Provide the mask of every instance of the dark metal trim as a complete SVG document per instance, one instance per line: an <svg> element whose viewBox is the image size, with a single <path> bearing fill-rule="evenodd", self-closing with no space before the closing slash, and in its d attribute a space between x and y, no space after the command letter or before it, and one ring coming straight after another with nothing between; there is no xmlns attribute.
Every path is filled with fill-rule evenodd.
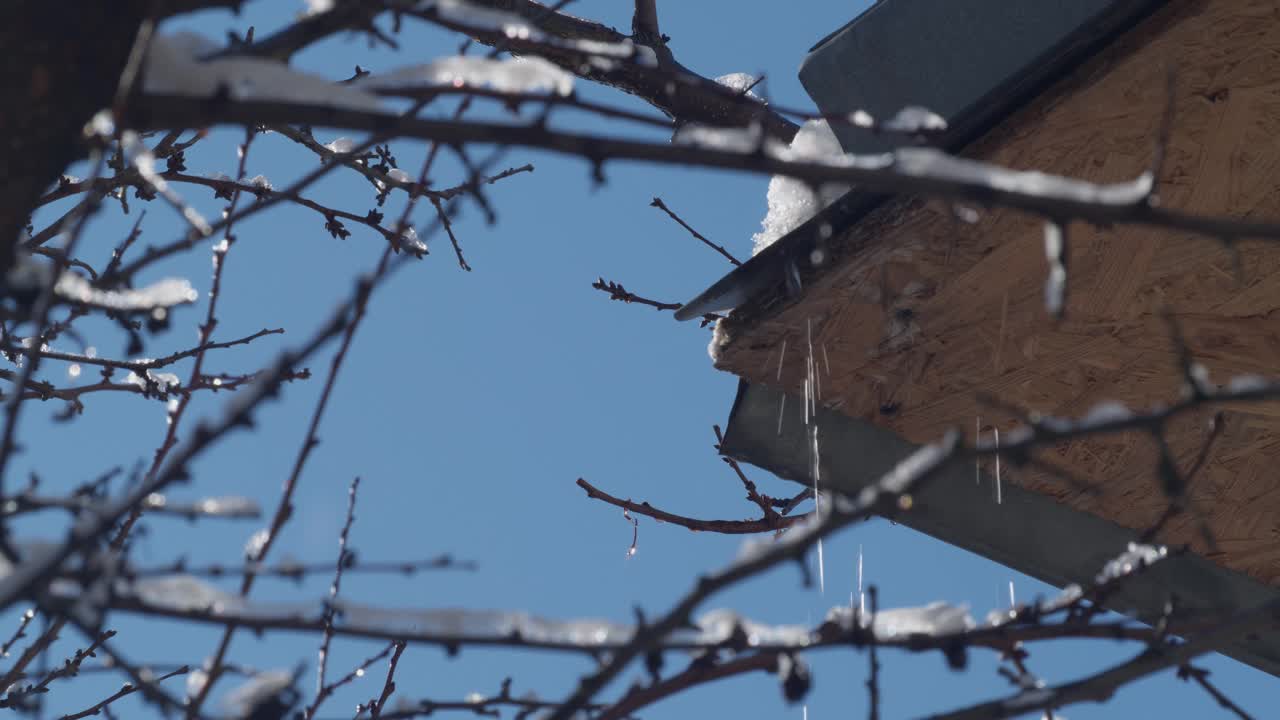
<svg viewBox="0 0 1280 720"><path fill-rule="evenodd" d="M977 485L973 465L947 467L915 499L911 510L891 518L896 522L1056 586L1089 583L1104 564L1137 539L1137 533L1096 516L1074 510L1047 497L1006 483L1001 491L1003 503L994 503L991 478L985 475ZM1279 590L1189 553L1164 561L1125 582L1107 604L1110 609L1130 613L1147 623L1157 622L1169 598L1176 596L1182 612L1204 613L1206 619L1221 618L1280 598ZM780 390L741 382L721 449L723 453L809 487L812 483L808 429L804 423L802 399L792 397L783 410ZM822 486L852 495L876 479L917 448L887 429L820 408L815 420L819 429ZM1229 645L1221 652L1269 674L1280 675L1280 628L1269 628Z"/></svg>

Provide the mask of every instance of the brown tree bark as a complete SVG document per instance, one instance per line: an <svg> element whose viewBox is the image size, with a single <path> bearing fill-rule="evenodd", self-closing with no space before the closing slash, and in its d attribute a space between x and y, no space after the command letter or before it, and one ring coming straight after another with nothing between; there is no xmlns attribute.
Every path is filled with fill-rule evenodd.
<svg viewBox="0 0 1280 720"><path fill-rule="evenodd" d="M8 60L0 65L0 143L0 272L9 269L17 240L43 190L49 186L69 164L83 155L82 128L96 111L109 105L144 14L138 2L93 2L66 4L44 0L23 0L10 8L0 26L0 56Z"/></svg>

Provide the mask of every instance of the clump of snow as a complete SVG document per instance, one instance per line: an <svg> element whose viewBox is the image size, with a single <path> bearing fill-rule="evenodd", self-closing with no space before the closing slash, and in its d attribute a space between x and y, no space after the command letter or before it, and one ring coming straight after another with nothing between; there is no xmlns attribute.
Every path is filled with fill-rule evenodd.
<svg viewBox="0 0 1280 720"><path fill-rule="evenodd" d="M429 251L426 242L421 239L416 231L411 225L404 229L400 235L400 243L402 248L408 252L419 255L425 254Z"/></svg>
<svg viewBox="0 0 1280 720"><path fill-rule="evenodd" d="M258 673L229 693L225 701L226 708L233 718L254 718L265 716L260 709L270 703L280 702L287 708L297 701L296 691L293 687L296 681L295 673L288 670L279 669Z"/></svg>
<svg viewBox="0 0 1280 720"><path fill-rule="evenodd" d="M388 178L394 181L404 183L408 183L413 182L406 172L399 168L391 168L387 173Z"/></svg>
<svg viewBox="0 0 1280 720"><path fill-rule="evenodd" d="M187 677L185 690L187 698L195 698L201 694L208 680L208 673L203 669L196 668L192 670Z"/></svg>
<svg viewBox="0 0 1280 720"><path fill-rule="evenodd" d="M195 505L196 509L202 514L223 517L258 517L261 513L261 509L257 502L249 498L241 496L224 496L200 499Z"/></svg>
<svg viewBox="0 0 1280 720"><path fill-rule="evenodd" d="M778 175L771 179L767 190L768 211L761 224L763 229L753 237L753 254L757 254L775 241L798 227L847 192L850 188L846 185L830 184L822 186L816 195L809 184L790 177ZM812 120L805 123L793 139L786 154L788 160L806 160L829 161L833 158L844 158L845 154L827 122L822 120Z"/></svg>
<svg viewBox="0 0 1280 720"><path fill-rule="evenodd" d="M333 153L350 153L355 147L355 142L349 138L345 137L339 137L324 146Z"/></svg>
<svg viewBox="0 0 1280 720"><path fill-rule="evenodd" d="M729 88L740 94L753 99L762 100L751 88L758 82L759 78L749 74L740 72L727 74L716 78L716 82Z"/></svg>
<svg viewBox="0 0 1280 720"><path fill-rule="evenodd" d="M239 596L230 594L192 576L186 575L175 575L166 577L142 579L130 584L127 589L143 603L176 611L211 611L219 613L239 609L245 601Z"/></svg>
<svg viewBox="0 0 1280 720"><path fill-rule="evenodd" d="M245 557L253 560L258 560L262 551L265 547L267 542L271 538L270 531L266 528L262 528L252 534L247 540L244 547L244 553Z"/></svg>
<svg viewBox="0 0 1280 720"><path fill-rule="evenodd" d="M462 0L424 0L418 4L418 9L425 11L434 10L442 20L463 25L472 30L485 30L499 32L509 38L540 42L546 40L546 35L539 30L530 26L524 18L515 13L476 6Z"/></svg>
<svg viewBox="0 0 1280 720"><path fill-rule="evenodd" d="M250 185L268 191L273 190L273 186L269 179L264 175L260 174L255 176L248 181Z"/></svg>
<svg viewBox="0 0 1280 720"><path fill-rule="evenodd" d="M1114 401L1103 401L1090 409L1081 422L1087 425L1100 424L1125 421L1132 417L1133 413L1122 403Z"/></svg>
<svg viewBox="0 0 1280 720"><path fill-rule="evenodd" d="M743 617L733 610L717 609L702 614L695 623L699 630L698 635L692 641L702 644L714 644L726 642L739 630L744 634L748 645L755 646L761 645L802 647L811 643L812 635L810 629L799 625L769 625L755 622Z"/></svg>
<svg viewBox="0 0 1280 720"><path fill-rule="evenodd" d="M303 16L308 16L320 14L332 10L335 5L335 0L305 0L306 10Z"/></svg>
<svg viewBox="0 0 1280 720"><path fill-rule="evenodd" d="M938 132L947 129L947 120L925 108L917 106L907 106L898 111L893 117L884 124L883 128L889 132L904 133Z"/></svg>
<svg viewBox="0 0 1280 720"><path fill-rule="evenodd" d="M922 607L888 609L876 613L873 620L866 618L873 623L872 628L876 637L885 640L914 635L948 635L962 633L974 628L976 623L966 607L952 605L938 601Z"/></svg>
<svg viewBox="0 0 1280 720"><path fill-rule="evenodd" d="M573 92L574 77L550 62L538 57L525 57L510 59L496 59L468 56L451 56L421 65L402 68L384 74L365 76L353 84L357 87L372 90L388 90L419 86L484 87L503 93L545 93L566 96Z"/></svg>
<svg viewBox="0 0 1280 720"><path fill-rule="evenodd" d="M210 97L226 92L232 100L266 100L303 103L372 111L381 110L381 104L378 98L359 89L294 69L283 63L270 59L230 55L205 59L221 49L208 39L193 33L182 32L154 38L149 49L144 70L144 90L149 93L202 97Z"/></svg>
<svg viewBox="0 0 1280 720"><path fill-rule="evenodd" d="M416 8L423 11L433 11L443 23L461 26L470 31L502 33L507 38L545 44L577 51L592 56L587 60L591 65L604 70L611 69L614 63L611 58L630 59L637 64L652 67L657 67L657 57L652 48L635 44L629 39L618 42L564 39L551 36L530 25L524 17L516 13L477 6L463 0L421 0Z"/></svg>
<svg viewBox="0 0 1280 720"><path fill-rule="evenodd" d="M593 56L589 61L593 66L606 71L612 69L616 65L608 58L630 59L638 65L655 68L658 64L656 54L651 47L636 44L628 39L621 42L613 42L589 40L584 39L564 41L565 46Z"/></svg>
<svg viewBox="0 0 1280 720"><path fill-rule="evenodd" d="M706 149L745 153L753 152L760 148L763 131L757 123L747 127L718 127L690 123L679 128L673 138L674 144L694 146Z"/></svg>

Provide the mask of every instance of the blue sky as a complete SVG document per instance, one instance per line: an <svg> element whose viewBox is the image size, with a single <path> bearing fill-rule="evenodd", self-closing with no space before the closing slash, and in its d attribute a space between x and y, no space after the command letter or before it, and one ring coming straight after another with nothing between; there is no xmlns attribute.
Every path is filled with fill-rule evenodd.
<svg viewBox="0 0 1280 720"><path fill-rule="evenodd" d="M446 551L480 564L477 572L396 577L348 576L344 596L390 606L510 608L563 618L588 616L628 621L636 604L659 614L689 588L698 572L731 562L741 541L640 521L637 555L626 558L632 529L616 509L586 500L573 481L582 476L607 491L696 517L743 518L753 515L737 481L713 452L711 425L726 420L737 378L713 370L705 351L710 332L645 308L612 303L589 285L600 276L657 299L685 301L727 270L729 265L648 204L656 195L712 240L745 258L765 210L766 178L611 163L606 186L594 187L586 163L517 149L498 165L535 164L536 172L510 178L489 191L500 216L492 227L468 204L456 228L474 273L460 271L444 238L431 238L432 255L402 270L375 298L344 369L299 493L295 515L272 558L332 559L352 477L363 478L351 543L365 560L415 559ZM288 333L209 357L209 371L248 372L315 329L358 273L375 265L381 238L356 226L347 241L333 240L310 211L282 207L245 222L228 258L218 336L225 339L280 326ZM763 622L817 622L831 605L849 602L860 547L868 582L879 586L884 608L942 600L969 605L978 616L1007 601L1010 580L1021 600L1054 590L976 556L889 523L874 520L826 544L826 592L802 587L795 568L782 568L714 599L706 608L731 606ZM865 2L747 3L704 0L660 5L662 25L680 62L704 74L765 73L769 95L791 107L812 106L794 76L808 47L865 8ZM36 471L46 491L70 487L115 464L128 468L151 453L165 433L164 404L134 396L90 395L83 416L70 424L51 421L60 407L29 407L19 435L27 450L11 467L10 481ZM321 385L319 378L289 386L281 400L262 411L257 432L236 435L195 465L195 484L174 497L243 493L271 509L288 474ZM589 666L582 658L468 649L452 660L435 648L410 648L398 674L401 695L442 700L495 691L504 677L549 699L563 695ZM951 673L939 655L884 654L883 700L886 717L910 717L1009 692L990 654L975 652L968 673ZM156 517L137 547L138 561L235 561L258 522L187 522ZM786 704L773 677L755 676L704 687L646 710L643 717L801 717L802 708ZM354 64L378 71L455 52L458 40L410 22L399 54L370 49L362 38L338 38L301 54L299 65L335 78L348 77ZM1166 675L1129 688L1107 705L1069 709L1072 719L1221 713L1207 695ZM815 678L809 718L865 715L866 658L857 652L827 650L811 655ZM134 660L199 663L216 645L216 632L120 617L109 622ZM1073 679L1133 651L1105 643L1070 642L1032 650L1031 667L1051 683ZM232 657L265 669L315 661L315 637L240 633ZM153 357L192 344L210 278L206 248L152 274L188 276L203 295L199 307L178 311L173 330L147 347ZM288 21L300 5L258 0L239 17L211 12L179 23L215 39L255 24L260 35ZM248 174L265 173L278 188L314 167L313 155L269 134L251 149ZM1203 661L1223 687L1247 708L1266 708L1271 677L1215 655ZM234 174L237 131L219 132L188 156L192 171ZM374 206L367 184L336 176L315 190L314 198L360 213ZM124 217L111 205L86 238L87 256L101 262L137 216ZM115 690L119 678L106 676L51 694L54 711L78 710ZM382 666L328 704L324 717L344 717L381 687ZM329 584L324 575L302 585L262 579L254 595L263 599L318 598ZM630 27L629 2L579 0L569 10L622 28ZM173 211L152 202L141 242L160 244L182 232ZM339 674L380 648L381 643L339 640L330 668ZM86 338L104 354L122 354L125 340L108 326L85 324ZM578 83L580 93L640 109L647 107L617 92ZM393 144L402 168L417 168L424 148L408 142ZM19 531L50 538L60 530L53 517L24 521ZM787 494L797 487L748 468L766 493ZM222 207L201 188L179 188L210 216ZM557 122L600 132L623 131L607 122L568 116ZM204 396L188 412L211 415L227 397ZM68 383L65 365L48 362L43 371L54 382ZM448 160L437 177L441 185L464 176ZM12 613L0 618L0 635L17 622ZM421 228L430 220L427 206L413 218ZM320 375L331 350L309 365ZM342 134L317 128L322 143Z"/></svg>

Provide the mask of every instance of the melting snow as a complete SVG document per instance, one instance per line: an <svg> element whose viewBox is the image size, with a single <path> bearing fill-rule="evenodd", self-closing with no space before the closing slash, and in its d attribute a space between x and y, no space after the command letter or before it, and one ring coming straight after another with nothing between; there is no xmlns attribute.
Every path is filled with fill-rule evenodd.
<svg viewBox="0 0 1280 720"><path fill-rule="evenodd" d="M816 196L809 184L790 177L778 175L771 178L767 193L768 211L761 224L763 229L754 236L753 254L757 254L778 239L798 227L848 191L848 186L828 184L823 186ZM776 153L791 161L828 161L833 158L845 158L844 152L828 124L821 120L810 120L803 125L786 151Z"/></svg>

